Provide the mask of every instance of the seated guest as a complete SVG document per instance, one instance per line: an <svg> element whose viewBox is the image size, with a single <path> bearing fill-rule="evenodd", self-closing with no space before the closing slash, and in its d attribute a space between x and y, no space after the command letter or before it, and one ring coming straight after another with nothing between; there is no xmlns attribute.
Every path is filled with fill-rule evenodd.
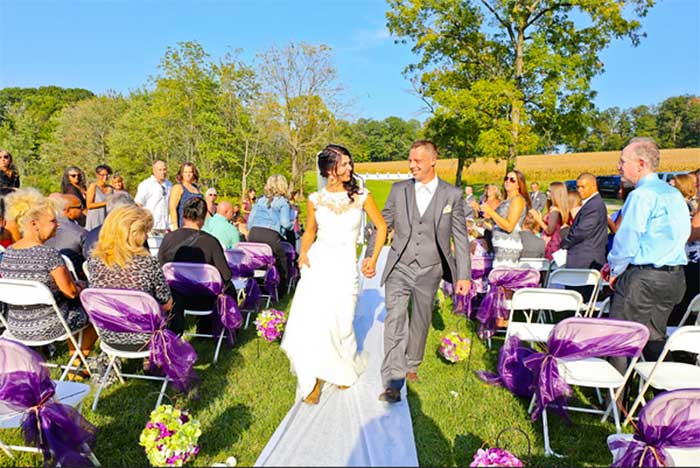
<svg viewBox="0 0 700 468"><path fill-rule="evenodd" d="M87 265L90 277L90 288L110 288L143 291L154 297L161 306L162 311L166 313L172 309L173 300L158 260L143 246L153 225L153 218L147 210L133 205L120 207L110 212L101 228L98 239ZM135 351L143 348L151 337L150 333L132 333L116 332L100 329L101 339L111 346L127 351Z"/></svg>
<svg viewBox="0 0 700 468"><path fill-rule="evenodd" d="M235 247L240 240L240 235L237 229L231 222L234 214L233 206L230 202L224 201L217 204L216 213L212 216L207 218L202 229L217 238L224 249L231 249Z"/></svg>
<svg viewBox="0 0 700 468"><path fill-rule="evenodd" d="M286 284L288 273L288 268L285 250L280 243L284 240L281 234L293 226L290 206L286 196L288 185L284 176L277 174L269 177L264 188L264 195L256 200L249 216L247 226L249 230L247 237L248 241L266 244L270 246L274 254L276 266L280 275L281 284Z"/></svg>
<svg viewBox="0 0 700 468"><path fill-rule="evenodd" d="M158 259L161 265L172 262L206 263L214 266L219 272L226 287L226 293L235 297L235 289L231 283L232 274L220 243L214 236L202 230L207 213L206 201L199 197L189 198L184 204L182 213L183 222L179 229L168 233L163 239L158 252ZM192 295L185 297L173 292L175 301L173 309L173 318L168 326L174 331L180 334L184 329L184 309L195 310L211 310L215 300L212 296L198 296ZM201 317L198 323L198 333L211 333L211 316Z"/></svg>
<svg viewBox="0 0 700 468"><path fill-rule="evenodd" d="M56 203L60 211L56 217L58 224L55 235L46 241L44 245L55 249L70 259L76 271L80 275L82 272L82 266L85 259L82 252L87 232L84 228L79 225L77 221L82 214L82 207L78 198L74 195L53 193L48 198Z"/></svg>
<svg viewBox="0 0 700 468"><path fill-rule="evenodd" d="M134 205L135 203L128 193L124 192L115 192L115 193L108 195L106 199L106 208L107 216L112 211L120 207ZM101 229L101 225L87 232L84 244L82 250L83 257L87 259L90 257L90 252L98 240Z"/></svg>
<svg viewBox="0 0 700 468"><path fill-rule="evenodd" d="M88 317L79 300L79 295L83 284L75 283L59 252L55 249L43 244L56 233L57 222L53 203L34 189L21 189L6 197L9 217L17 221L21 235L19 240L7 248L0 263L0 277L7 279L16 279L37 281L47 286L53 294L60 312L71 330L76 331L88 325ZM63 335L65 331L53 307L45 305L21 307L8 306L7 319L10 333L19 339L36 341L49 340ZM95 329L90 326L83 331L82 351L87 356L92 348L96 339ZM67 345L72 348L70 340Z"/></svg>
<svg viewBox="0 0 700 468"><path fill-rule="evenodd" d="M537 235L540 231L540 225L536 217L540 212L533 213L534 210L530 210L523 220L522 229L520 233L523 249L521 252L520 258L545 258L545 241Z"/></svg>

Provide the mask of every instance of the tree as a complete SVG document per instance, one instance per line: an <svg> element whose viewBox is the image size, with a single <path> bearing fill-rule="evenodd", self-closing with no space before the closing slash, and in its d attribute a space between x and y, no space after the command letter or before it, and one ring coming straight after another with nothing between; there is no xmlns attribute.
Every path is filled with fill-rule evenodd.
<svg viewBox="0 0 700 468"><path fill-rule="evenodd" d="M691 96L687 95L671 97L663 101L658 107L657 120L659 143L662 148L673 148L695 146L700 146L700 99L696 96Z"/></svg>
<svg viewBox="0 0 700 468"><path fill-rule="evenodd" d="M590 109L594 93L590 88L591 79L604 70L598 56L613 38L629 37L634 45L639 44L641 24L634 17L643 17L653 4L653 0L507 0L387 0L391 8L387 14L389 30L403 42L413 42L412 51L420 56L418 63L406 67L407 74L417 75L419 91L435 107L448 107L451 101L440 99L440 91L450 89L473 93L477 85L490 86L497 108L483 109L484 102L476 99L461 99L474 105L470 111L482 114L478 121L491 120L491 126L500 129L483 156L496 157L507 154L507 170L512 168L520 148L531 148L535 134L543 139L539 146L549 146L569 135L583 135L586 129L577 117ZM447 108L457 113L465 109ZM525 144L521 141L525 135L529 141Z"/></svg>
<svg viewBox="0 0 700 468"><path fill-rule="evenodd" d="M284 153L289 158L290 180L290 190L303 191L303 176L305 171L314 167L315 161L314 156L334 132L335 120L333 109L338 109L341 89L337 82L337 71L331 60L331 49L325 45L296 44L292 43L283 49L273 47L259 56L260 62L259 75L263 85L263 91L269 95L270 101L271 129L281 145Z"/></svg>

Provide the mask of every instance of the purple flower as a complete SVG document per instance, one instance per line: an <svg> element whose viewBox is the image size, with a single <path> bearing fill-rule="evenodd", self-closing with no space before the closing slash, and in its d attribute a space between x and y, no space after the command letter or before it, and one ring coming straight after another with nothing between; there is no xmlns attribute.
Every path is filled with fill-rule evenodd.
<svg viewBox="0 0 700 468"><path fill-rule="evenodd" d="M486 450L480 449L477 452L474 456L473 461L469 467L509 466L507 467L523 467L523 462L509 452L500 448L491 448Z"/></svg>

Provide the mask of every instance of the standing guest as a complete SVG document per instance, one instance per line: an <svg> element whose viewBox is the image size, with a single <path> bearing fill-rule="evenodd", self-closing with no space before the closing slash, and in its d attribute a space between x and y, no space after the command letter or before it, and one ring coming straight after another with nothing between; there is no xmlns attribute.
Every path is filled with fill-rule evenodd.
<svg viewBox="0 0 700 468"><path fill-rule="evenodd" d="M106 197L114 191L109 184L109 178L113 172L111 168L106 163L96 167L95 172L97 179L95 183L90 184L87 191L86 198L86 205L88 210L85 229L91 230L103 223L106 216Z"/></svg>
<svg viewBox="0 0 700 468"><path fill-rule="evenodd" d="M235 289L231 282L232 275L222 248L218 240L209 233L202 231L206 216L206 202L200 197L192 197L184 203L182 214L183 223L180 228L165 235L158 251L158 259L161 265L171 262L205 263L214 266L219 272L226 287L225 292L231 296L236 298ZM184 310L211 310L214 305L215 298L210 296L190 295L185 298L174 292L174 304L172 318L169 328L180 334L184 329ZM212 316L200 317L197 326L198 333L211 334L212 330Z"/></svg>
<svg viewBox="0 0 700 468"><path fill-rule="evenodd" d="M114 175L112 178L112 183L111 181L112 188L116 191L126 191L124 180L122 175Z"/></svg>
<svg viewBox="0 0 700 468"><path fill-rule="evenodd" d="M498 209L493 209L488 202L481 204L480 209L486 217L491 218L495 224L492 235L492 243L494 251L493 267L514 267L518 265L521 251L523 247L520 237L521 226L530 204L524 175L518 171L509 171L504 178L504 189L507 195L506 200L498 205Z"/></svg>
<svg viewBox="0 0 700 468"><path fill-rule="evenodd" d="M125 192L115 192L106 197L106 207L107 217L114 210L120 207L134 205L134 200ZM89 258L94 246L98 241L102 226L101 225L87 232L82 251L83 256L86 260Z"/></svg>
<svg viewBox="0 0 700 468"><path fill-rule="evenodd" d="M681 174L673 177L675 184L675 188L678 189L686 202L691 216L696 212L698 207L696 201L696 185L695 177L689 174Z"/></svg>
<svg viewBox="0 0 700 468"><path fill-rule="evenodd" d="M87 315L80 303L79 294L83 287L81 283L75 283L59 252L43 244L55 234L57 224L53 202L42 196L36 189L21 189L6 197L9 216L17 221L22 237L6 250L0 263L0 276L6 279L34 280L43 284L52 292L59 310L71 330L76 332L89 324ZM65 331L53 307L49 305L42 304L31 306L8 306L7 319L10 333L18 339L36 341L48 341L64 335ZM96 333L91 325L83 331L82 352L86 357L96 341ZM71 353L75 352L70 341L68 343Z"/></svg>
<svg viewBox="0 0 700 468"><path fill-rule="evenodd" d="M532 208L525 217L523 221L522 230L520 233L523 246L520 258L545 258L545 241L538 236L542 224L537 219L534 213L538 213Z"/></svg>
<svg viewBox="0 0 700 468"><path fill-rule="evenodd" d="M694 200L695 188L694 180L688 185L688 180L678 179L678 175L676 187L684 198L689 206L691 227L691 233L685 248L688 262L684 269L686 284L686 291L680 303L676 305L669 319L669 325L677 325L680 321L685 313L689 304L696 295L700 294L700 210L693 211L688 199ZM687 197L692 190L693 198ZM692 179L692 176L686 175L688 179Z"/></svg>
<svg viewBox="0 0 700 468"><path fill-rule="evenodd" d="M465 191L464 201L465 203L464 212L465 210L465 216L467 219L474 218L478 217L478 210L474 210L471 206L472 203L476 201L475 197L473 193L473 189L472 186L466 186L464 191Z"/></svg>
<svg viewBox="0 0 700 468"><path fill-rule="evenodd" d="M208 188L205 193L205 199L207 206L207 218L214 216L217 212L217 202L216 202L218 195L216 189L212 188Z"/></svg>
<svg viewBox="0 0 700 468"><path fill-rule="evenodd" d="M218 203L216 214L206 219L202 230L214 236L221 244L224 249L233 249L240 241L240 235L237 228L231 222L234 216L233 205L227 201Z"/></svg>
<svg viewBox="0 0 700 468"><path fill-rule="evenodd" d="M568 225L569 215L567 190L565 184L558 182L554 182L550 184L547 193L547 200L546 204L547 214L543 220L541 210L531 209L529 213L537 223L544 234L543 239L546 244L544 255L548 260L552 260L552 253L559 250L561 241L561 230L562 226Z"/></svg>
<svg viewBox="0 0 700 468"><path fill-rule="evenodd" d="M255 203L256 199L256 193L255 189L250 188L247 192L246 198L242 201L242 214L243 218L247 223L252 208Z"/></svg>
<svg viewBox="0 0 700 468"><path fill-rule="evenodd" d="M86 179L83 171L78 166L68 166L64 171L61 183L61 193L75 196L79 199L82 210L81 216L77 220L79 225L83 227L85 226L86 220L87 208L85 198L87 192Z"/></svg>
<svg viewBox="0 0 700 468"><path fill-rule="evenodd" d="M101 229L99 239L89 260L87 266L90 277L90 288L103 288L126 289L147 292L159 303L163 312L169 312L173 305L173 300L158 260L152 256L144 246L153 221L149 211L134 205L119 207L108 215ZM127 351L138 351L153 337L151 333L138 333L116 332L100 329L101 339L111 346Z"/></svg>
<svg viewBox="0 0 700 468"><path fill-rule="evenodd" d="M169 203L169 213L171 230L176 230L182 226L182 215L185 203L192 198L202 198L202 195L197 185L199 178L199 174L197 169L193 163L182 163L179 169L176 178L178 183L173 186L170 196Z"/></svg>
<svg viewBox="0 0 700 468"><path fill-rule="evenodd" d="M595 176L589 173L583 173L577 177L577 190L581 198L581 206L567 235L561 242L560 247L568 251L566 265L569 268L594 269L600 270L605 263L607 240L607 209L603 200L598 191ZM580 290L585 299L591 293L586 290Z"/></svg>
<svg viewBox="0 0 700 468"><path fill-rule="evenodd" d="M6 191L19 188L20 184L20 178L19 173L13 162L12 156L9 151L0 148L0 190Z"/></svg>
<svg viewBox="0 0 700 468"><path fill-rule="evenodd" d="M86 237L87 231L76 222L82 212L78 198L72 195L53 193L48 197L57 204L60 211L56 217L58 225L54 236L47 240L44 245L55 249L70 259L76 272L81 273L84 260L82 252Z"/></svg>
<svg viewBox="0 0 700 468"><path fill-rule="evenodd" d="M139 184L134 201L141 206L150 212L153 218L153 230L164 231L170 228L168 212L168 201L173 185L167 178L167 167L165 162L161 160L156 160L152 166L152 175L148 178Z"/></svg>
<svg viewBox="0 0 700 468"><path fill-rule="evenodd" d="M539 184L536 182L531 183L531 188L530 197L532 205L532 209L537 211L537 212L541 213L545 206L547 199L546 195L539 191Z"/></svg>
<svg viewBox="0 0 700 468"><path fill-rule="evenodd" d="M275 257L276 265L281 277L281 284L286 284L288 273L287 259L285 251L281 244L283 230L292 228L292 222L289 202L286 197L288 186L285 176L277 174L269 177L264 188L264 195L256 200L249 216L247 225L249 232L247 239L251 242L265 243L270 246Z"/></svg>
<svg viewBox="0 0 700 468"><path fill-rule="evenodd" d="M614 291L610 306L610 318L635 321L646 325L651 333L644 351L644 358L652 361L657 359L664 345L668 318L674 306L682 299L686 287L683 266L687 263L685 246L691 232L687 206L678 190L661 181L655 173L659 164L660 151L652 138L633 138L622 151L618 166L622 178L635 185L623 207L621 224L615 236L612 250L608 256L610 271L610 284ZM615 365L619 368L625 367L625 360L617 358Z"/></svg>
<svg viewBox="0 0 700 468"><path fill-rule="evenodd" d="M577 190L571 190L567 192L569 211L570 209L569 225L573 225L575 218L582 206L582 200L580 195ZM565 237L563 234L561 238Z"/></svg>

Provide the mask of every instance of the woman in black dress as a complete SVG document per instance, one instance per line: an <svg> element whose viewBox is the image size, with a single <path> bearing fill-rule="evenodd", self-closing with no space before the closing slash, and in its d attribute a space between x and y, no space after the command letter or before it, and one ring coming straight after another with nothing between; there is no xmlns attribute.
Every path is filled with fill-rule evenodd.
<svg viewBox="0 0 700 468"><path fill-rule="evenodd" d="M9 151L0 148L0 190L2 193L6 193L20 187L20 178L17 169L13 163L12 156Z"/></svg>
<svg viewBox="0 0 700 468"><path fill-rule="evenodd" d="M80 201L80 203L83 213L76 221L84 228L86 220L86 202L85 198L87 189L86 184L86 179L83 171L76 166L69 166L64 171L61 184L61 192L64 194L68 194L76 196Z"/></svg>

